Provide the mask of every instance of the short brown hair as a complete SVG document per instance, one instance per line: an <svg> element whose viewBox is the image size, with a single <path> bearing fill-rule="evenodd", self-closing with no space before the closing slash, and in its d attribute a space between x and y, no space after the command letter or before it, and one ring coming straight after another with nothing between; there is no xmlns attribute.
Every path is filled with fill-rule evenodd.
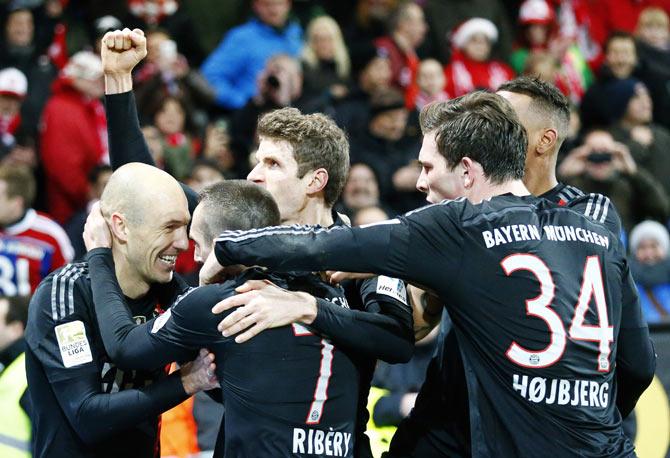
<svg viewBox="0 0 670 458"><path fill-rule="evenodd" d="M7 182L7 198L21 197L24 202L25 209L32 207L36 192L36 184L34 176L32 172L29 168L21 166L2 166L0 169L0 180Z"/></svg>
<svg viewBox="0 0 670 458"><path fill-rule="evenodd" d="M435 130L438 151L446 160L447 166L453 169L464 157L468 157L480 163L485 175L493 183L499 184L511 180L523 178L527 145L527 134L512 107L505 99L498 95L485 92L474 92L446 102L436 102L424 107L420 115L420 123L424 135Z"/></svg>
<svg viewBox="0 0 670 458"><path fill-rule="evenodd" d="M295 159L298 165L298 177L302 178L307 172L323 167L328 173L328 180L324 192L325 203L331 206L338 200L345 183L349 166L349 145L345 134L335 123L332 119L321 113L305 115L295 108L283 108L266 114L259 119L258 126L258 136L274 140L285 141L291 145Z"/></svg>

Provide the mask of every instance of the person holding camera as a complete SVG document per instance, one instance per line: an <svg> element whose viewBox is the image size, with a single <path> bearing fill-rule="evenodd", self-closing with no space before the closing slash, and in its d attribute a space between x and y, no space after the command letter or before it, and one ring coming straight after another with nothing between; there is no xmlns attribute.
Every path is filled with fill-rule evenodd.
<svg viewBox="0 0 670 458"><path fill-rule="evenodd" d="M246 103L244 107L234 113L231 122L231 145L237 164L247 164L247 159L249 155L255 148L257 122L261 115L276 109L288 107L297 107L302 113L329 112L328 100L324 98L305 97L303 91L303 76L301 64L298 59L286 54L276 54L269 59L257 78L257 94ZM249 169L242 171L245 176L250 170Z"/></svg>
<svg viewBox="0 0 670 458"><path fill-rule="evenodd" d="M636 164L628 148L624 145L615 141L610 133L603 129L596 128L586 134L582 145L572 150L559 166L558 172L564 182L577 187L586 192L603 194L612 200L621 217L623 228L628 232L636 224L646 219L651 219L666 222L668 218L670 203L663 186L647 171ZM595 205L602 204L596 201Z"/></svg>

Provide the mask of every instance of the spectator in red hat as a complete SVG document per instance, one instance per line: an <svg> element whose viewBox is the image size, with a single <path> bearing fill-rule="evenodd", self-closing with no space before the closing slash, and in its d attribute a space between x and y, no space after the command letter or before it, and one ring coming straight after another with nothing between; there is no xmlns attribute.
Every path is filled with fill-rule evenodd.
<svg viewBox="0 0 670 458"><path fill-rule="evenodd" d="M553 83L574 103L579 103L586 89L593 80L593 75L581 51L572 37L559 34L555 20L555 13L551 5L545 0L526 0L520 7L518 20L520 27L517 48L509 59L514 70L518 73L527 73L527 66L530 55L538 53L546 53L556 62L557 70Z"/></svg>
<svg viewBox="0 0 670 458"><path fill-rule="evenodd" d="M495 91L500 85L514 77L514 72L506 63L490 59L492 45L498 40L498 29L490 20L482 18L473 18L466 21L454 30L451 37L452 45L452 59L445 69L447 84L446 89L448 94L452 99L478 89L486 89Z"/></svg>
<svg viewBox="0 0 670 458"><path fill-rule="evenodd" d="M0 157L2 157L15 145L16 141L15 136L21 124L21 104L27 92L27 80L24 74L19 70L15 68L8 68L0 71Z"/></svg>
<svg viewBox="0 0 670 458"><path fill-rule="evenodd" d="M53 86L52 95L45 107L42 119L40 143L40 152L46 175L47 205L50 213L61 225L77 211L85 207L88 201L88 186L87 175L94 166L106 160L108 150L105 113L100 99L104 91L102 79L102 65L99 57L91 52L81 51L72 57Z"/></svg>

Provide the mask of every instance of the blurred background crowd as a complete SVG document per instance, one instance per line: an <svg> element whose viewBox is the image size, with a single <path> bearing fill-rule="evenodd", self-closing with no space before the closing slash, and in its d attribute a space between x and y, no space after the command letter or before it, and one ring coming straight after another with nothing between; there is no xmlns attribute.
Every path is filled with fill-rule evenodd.
<svg viewBox="0 0 670 458"><path fill-rule="evenodd" d="M0 0L0 292L5 296L26 296L36 285L4 281L22 272L9 272L3 257L11 256L11 241L34 236L47 254L35 268L42 276L85 253L81 234L88 209L98 199L110 174L99 43L105 32L124 27L144 29L148 39L148 55L134 74L134 88L144 135L157 165L197 190L221 179L245 178L255 163L256 122L261 113L291 105L306 113L323 112L334 118L350 138L352 167L338 210L350 216L354 225L375 222L424 204L425 196L415 188L420 169L416 160L421 142L418 113L427 103L451 99L478 89L493 90L516 75L531 74L555 84L572 102L571 133L559 156L559 180L609 197L619 211L645 315L651 324L670 320L670 24L670 0L181 0ZM385 390L374 403L374 419L380 426L396 424L411 408L433 348L428 341L408 367L379 367L377 386ZM208 428L193 428L191 436L170 435L177 447L207 450L208 438L193 439ZM22 314L0 300L0 330L20 321ZM191 252L180 257L178 270L197 278ZM0 353L19 338L1 338ZM206 414L203 423L219 421Z"/></svg>

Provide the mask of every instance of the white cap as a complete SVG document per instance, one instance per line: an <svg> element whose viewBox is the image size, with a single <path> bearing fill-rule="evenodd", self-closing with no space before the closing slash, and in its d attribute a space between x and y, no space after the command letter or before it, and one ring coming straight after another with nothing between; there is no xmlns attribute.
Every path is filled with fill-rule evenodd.
<svg viewBox="0 0 670 458"><path fill-rule="evenodd" d="M456 48L461 49L474 34L479 33L483 33L492 43L497 41L498 37L498 31L494 23L487 19L481 18L473 18L464 22L455 29L451 37L452 43Z"/></svg>
<svg viewBox="0 0 670 458"><path fill-rule="evenodd" d="M666 228L660 223L655 221L647 220L636 225L633 229L630 235L630 248L632 253L634 253L639 245L643 240L650 239L656 240L661 247L664 253L667 253L670 246L670 236Z"/></svg>
<svg viewBox="0 0 670 458"><path fill-rule="evenodd" d="M72 78L79 78L87 80L96 80L102 77L103 71L101 58L89 51L80 51L73 55L63 69L63 75Z"/></svg>
<svg viewBox="0 0 670 458"><path fill-rule="evenodd" d="M0 72L0 95L12 95L21 98L26 96L28 83L27 79L21 71L15 68L6 68Z"/></svg>
<svg viewBox="0 0 670 458"><path fill-rule="evenodd" d="M551 23L554 19L554 12L550 5L544 0L526 0L521 6L519 10L519 22L522 24L546 24Z"/></svg>

